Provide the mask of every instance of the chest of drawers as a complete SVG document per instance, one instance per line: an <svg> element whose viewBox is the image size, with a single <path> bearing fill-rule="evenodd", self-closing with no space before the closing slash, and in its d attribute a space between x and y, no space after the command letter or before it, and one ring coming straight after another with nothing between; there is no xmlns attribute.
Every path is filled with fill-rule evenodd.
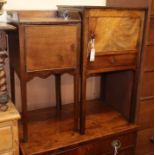
<svg viewBox="0 0 155 155"><path fill-rule="evenodd" d="M19 155L19 145L18 128L18 121L20 117L19 113L18 113L13 104L11 101L9 101L8 106L8 110L5 112L0 111L0 154L3 155Z"/></svg>

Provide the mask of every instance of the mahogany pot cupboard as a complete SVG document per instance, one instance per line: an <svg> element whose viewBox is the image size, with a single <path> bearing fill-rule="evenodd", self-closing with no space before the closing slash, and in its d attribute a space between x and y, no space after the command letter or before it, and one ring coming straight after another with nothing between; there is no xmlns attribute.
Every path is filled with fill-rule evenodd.
<svg viewBox="0 0 155 155"><path fill-rule="evenodd" d="M134 155L135 151L137 130L137 126L135 122L136 118L138 94L139 94L139 82L143 58L145 30L147 19L147 8L143 7L139 8L88 6L58 6L58 11L27 11L9 12L9 15L16 18L12 18L11 24L15 26L18 30L9 32L10 65L12 98L15 103L15 97L14 72L16 72L20 80L21 86L21 96L23 128L23 138L24 142L21 142L21 149L23 154L59 154L64 155L68 154L87 155L87 154L98 155L107 154ZM31 111L27 111L27 92L26 83L34 77L46 78L52 74L55 74L56 92L56 110L55 107ZM74 76L74 104L63 105L61 101L61 74L68 73ZM101 76L100 98L91 101L87 101L86 94L87 79L92 76Z"/></svg>

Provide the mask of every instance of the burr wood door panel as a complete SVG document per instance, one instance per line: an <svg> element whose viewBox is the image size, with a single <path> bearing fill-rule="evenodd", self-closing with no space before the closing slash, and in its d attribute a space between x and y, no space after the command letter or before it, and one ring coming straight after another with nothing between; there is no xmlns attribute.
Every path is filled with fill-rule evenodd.
<svg viewBox="0 0 155 155"><path fill-rule="evenodd" d="M77 56L79 51L78 49L78 45L80 32L79 25L77 24L75 25L43 25L25 26L25 35L26 41L25 39L26 60L26 67L27 71L52 70L63 69L73 69L77 67Z"/></svg>
<svg viewBox="0 0 155 155"><path fill-rule="evenodd" d="M89 31L90 35L94 35L95 39L95 48L97 53L101 52L105 54L109 54L109 52L116 53L118 52L133 51L137 50L140 47L138 47L140 39L141 27L143 23L142 22L144 13L140 11L121 11L114 10L116 11L110 10L102 10L104 11L96 10L96 12L95 9L90 11L89 20Z"/></svg>
<svg viewBox="0 0 155 155"><path fill-rule="evenodd" d="M95 68L100 70L102 68L109 68L110 71L113 67L116 71L118 67L119 68L126 66L130 66L127 68L132 68L136 66L137 59L137 53L138 53L140 49L142 33L143 31L144 13L143 11L129 10L115 10L107 9L103 10L97 9L90 9L87 14L88 22L88 31L89 39L91 42L91 39L95 39L95 46L96 56L94 62L90 62L88 59L88 62L89 70L93 70ZM99 60L103 59L103 62L105 59L105 55L109 56L110 61L108 65L106 65L103 63L101 64ZM91 44L89 41L88 48L88 53L90 53L90 44ZM114 62L109 55L114 55L112 56L116 58L115 59Z"/></svg>

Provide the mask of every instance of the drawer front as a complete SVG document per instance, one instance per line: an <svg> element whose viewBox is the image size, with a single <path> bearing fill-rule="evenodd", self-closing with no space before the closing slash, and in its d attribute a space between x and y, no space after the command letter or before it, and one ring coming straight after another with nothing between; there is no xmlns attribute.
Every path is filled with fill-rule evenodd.
<svg viewBox="0 0 155 155"><path fill-rule="evenodd" d="M13 131L11 123L0 123L0 152L8 151L12 149L13 147Z"/></svg>
<svg viewBox="0 0 155 155"><path fill-rule="evenodd" d="M96 53L120 53L128 51L128 52L133 51L137 52L139 48L140 39L142 35L143 24L144 12L142 11L137 11L131 10L133 11L127 10L129 11L123 10L115 10L107 9L103 10L99 9L90 9L90 11L88 11L88 29L89 37L94 36L95 40L95 45Z"/></svg>
<svg viewBox="0 0 155 155"><path fill-rule="evenodd" d="M155 144L151 143L150 139L154 136L154 128L147 128L143 130L141 130L138 132L137 141L136 151L136 155L150 155L155 153L153 153L154 151L154 145Z"/></svg>
<svg viewBox="0 0 155 155"><path fill-rule="evenodd" d="M112 146L112 142L115 140L119 140L121 142L121 146L119 150L121 152L122 149L124 148L128 148L128 147L130 148L135 146L136 137L136 133L130 133L128 134L116 137L110 138L104 139L106 140L101 139L96 141L97 142L92 142L88 144L83 145L78 148L73 150L74 151L70 151L60 154L63 155L74 155L72 154L77 155L98 155L109 154L109 155L113 153L114 150Z"/></svg>
<svg viewBox="0 0 155 155"><path fill-rule="evenodd" d="M144 64L144 69L145 71L149 71L154 69L154 47L152 46L146 46L145 49Z"/></svg>
<svg viewBox="0 0 155 155"><path fill-rule="evenodd" d="M154 17L151 17L150 20L150 24L148 38L148 43L150 44L154 44Z"/></svg>
<svg viewBox="0 0 155 155"><path fill-rule="evenodd" d="M141 97L143 98L147 97L151 97L154 96L154 73L152 72L145 72L143 76L142 82Z"/></svg>
<svg viewBox="0 0 155 155"><path fill-rule="evenodd" d="M25 26L25 35L26 41L25 39L26 63L26 67L27 71L49 70L66 69L73 69L77 67L79 50L79 42L80 28L78 24L74 24L76 25L47 25Z"/></svg>
<svg viewBox="0 0 155 155"><path fill-rule="evenodd" d="M115 69L115 70L119 69L128 68L135 68L136 64L136 56L138 55L134 54L123 54L121 55L112 55L96 56L96 57L94 62L89 62L88 65L88 69L94 71L92 70L97 71L105 71L103 70L107 71L110 70L108 71Z"/></svg>
<svg viewBox="0 0 155 155"><path fill-rule="evenodd" d="M140 129L151 128L153 128L154 124L154 100L152 99L148 99L150 100L145 100L140 102L139 113L138 120L139 126L140 124Z"/></svg>

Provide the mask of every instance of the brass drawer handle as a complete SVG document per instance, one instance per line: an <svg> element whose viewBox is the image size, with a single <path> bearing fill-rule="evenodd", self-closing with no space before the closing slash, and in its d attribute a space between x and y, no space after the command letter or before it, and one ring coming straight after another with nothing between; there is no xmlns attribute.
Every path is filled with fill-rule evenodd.
<svg viewBox="0 0 155 155"><path fill-rule="evenodd" d="M118 150L121 146L121 144L120 140L115 140L112 142L112 146L114 149L114 155L117 155L118 151Z"/></svg>

